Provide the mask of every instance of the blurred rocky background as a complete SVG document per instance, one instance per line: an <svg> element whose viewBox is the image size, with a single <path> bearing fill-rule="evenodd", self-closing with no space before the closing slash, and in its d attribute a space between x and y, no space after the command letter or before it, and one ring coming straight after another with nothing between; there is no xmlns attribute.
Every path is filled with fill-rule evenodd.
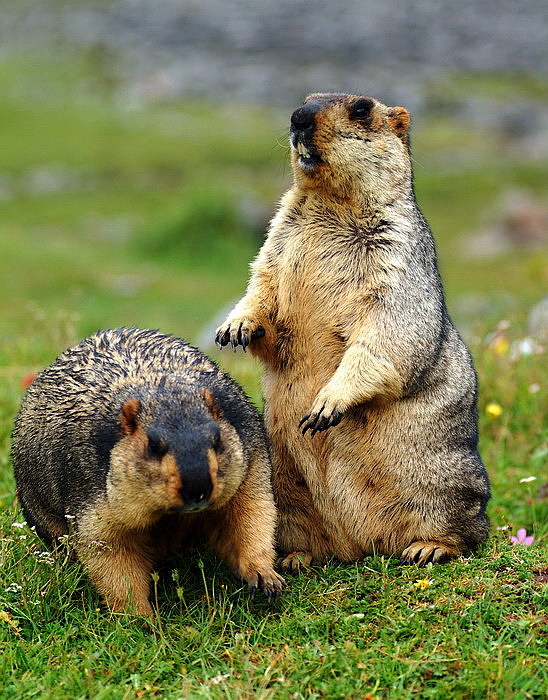
<svg viewBox="0 0 548 700"><path fill-rule="evenodd" d="M309 91L367 92L390 104L402 104L413 112L412 137L418 197L438 239L449 301L464 328L479 314L499 315L516 308L515 292L508 293L506 284L523 289L530 309L542 298L548 225L548 53L546 0L329 0L0 0L0 119L7 145L0 156L0 204L5 203L4 230L26 232L31 250L38 235L44 247L57 238L87 246L116 248L118 256L138 252L145 263L115 272L104 269L94 282L101 292L134 301L166 277L156 265L178 263L188 271L204 261L203 277L217 266L218 295L211 295L211 311L222 307L222 299L239 291L247 273L247 262L260 243L275 202L290 180L287 158L287 116ZM225 272L227 292L218 281ZM63 248L51 244L48 256ZM102 306L93 318L104 319Z"/></svg>
<svg viewBox="0 0 548 700"><path fill-rule="evenodd" d="M457 109L470 119L495 126L494 122L510 130L546 128L546 114L539 114L532 103L521 104L509 93L497 112L479 97L467 101L466 95L440 94L434 99L427 87L442 74L503 73L546 76L548 72L547 9L545 0L381 0L345 0L341 2L318 0L142 0L3 0L0 4L2 53L17 53L31 48L49 53L88 52L119 85L120 100L150 100L187 96L293 106L307 92L317 90L379 94L389 101L404 102L415 112L425 109Z"/></svg>

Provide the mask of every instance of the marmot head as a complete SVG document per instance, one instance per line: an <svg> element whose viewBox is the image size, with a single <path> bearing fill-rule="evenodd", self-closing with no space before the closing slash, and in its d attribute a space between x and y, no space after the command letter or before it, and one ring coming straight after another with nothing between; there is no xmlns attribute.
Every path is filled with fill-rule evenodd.
<svg viewBox="0 0 548 700"><path fill-rule="evenodd" d="M392 200L395 187L411 183L411 167L408 136L409 114L404 107L389 108L371 97L354 95L314 93L306 98L303 106L294 111L291 117L290 138L293 168L297 185L307 188L320 189L339 197L352 198L361 195L367 198L374 194L385 193Z"/></svg>
<svg viewBox="0 0 548 700"><path fill-rule="evenodd" d="M119 438L111 451L110 462L110 488L131 501L136 521L145 523L166 512L195 512L224 505L234 494L240 485L245 473L243 449L234 427L224 418L213 394L208 388L200 387L176 390L171 386L167 392L158 391L152 395L142 395L139 391L121 406L119 420Z"/></svg>

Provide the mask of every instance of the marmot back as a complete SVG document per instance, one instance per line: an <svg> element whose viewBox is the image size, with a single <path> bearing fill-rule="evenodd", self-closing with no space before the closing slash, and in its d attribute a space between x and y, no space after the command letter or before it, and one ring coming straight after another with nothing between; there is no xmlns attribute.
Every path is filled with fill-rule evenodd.
<svg viewBox="0 0 548 700"><path fill-rule="evenodd" d="M266 240L253 265L247 292L217 331L217 343L246 346L264 361L265 421L272 447L274 491L279 513L278 541L289 569L300 559L291 554L300 549L310 561L332 554L347 561L372 552L401 555L404 560L425 565L476 547L489 533L485 508L489 495L488 479L477 450L477 384L470 355L447 314L433 238L415 200L408 138L409 114L403 107L390 108L365 95L313 94L292 114L290 132L294 185L283 198Z"/></svg>
<svg viewBox="0 0 548 700"><path fill-rule="evenodd" d="M239 386L200 351L177 338L154 331L131 328L99 332L66 351L37 377L28 390L14 424L12 455L18 494L26 520L50 546L61 536L72 533L77 553L93 582L113 610L127 608L130 600L136 613L149 615L148 595L151 569L160 556L188 541L209 543L251 588L261 587L268 595L278 594L284 582L272 569L275 513L270 483L270 461L261 419Z"/></svg>

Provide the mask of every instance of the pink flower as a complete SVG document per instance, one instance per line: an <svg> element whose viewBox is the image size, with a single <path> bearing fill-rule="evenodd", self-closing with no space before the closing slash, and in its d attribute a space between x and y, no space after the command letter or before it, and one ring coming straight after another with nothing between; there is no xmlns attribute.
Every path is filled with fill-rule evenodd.
<svg viewBox="0 0 548 700"><path fill-rule="evenodd" d="M520 528L517 532L517 536L510 536L509 539L514 545L521 544L525 546L529 546L533 544L534 540L534 535L527 536L527 532L525 528Z"/></svg>

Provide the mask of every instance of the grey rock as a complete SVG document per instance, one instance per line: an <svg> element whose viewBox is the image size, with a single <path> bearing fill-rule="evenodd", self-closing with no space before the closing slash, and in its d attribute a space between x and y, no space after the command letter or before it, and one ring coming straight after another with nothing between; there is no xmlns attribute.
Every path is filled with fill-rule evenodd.
<svg viewBox="0 0 548 700"><path fill-rule="evenodd" d="M530 310L528 321L528 332L534 339L542 343L548 343L548 296L546 296Z"/></svg>

